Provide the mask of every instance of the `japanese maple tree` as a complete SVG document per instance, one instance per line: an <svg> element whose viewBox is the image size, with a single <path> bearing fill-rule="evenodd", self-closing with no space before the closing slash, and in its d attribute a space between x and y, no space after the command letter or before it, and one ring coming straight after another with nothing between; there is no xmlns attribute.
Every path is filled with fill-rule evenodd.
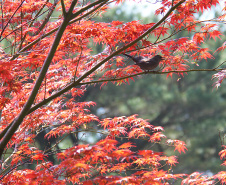
<svg viewBox="0 0 226 185"><path fill-rule="evenodd" d="M218 0L164 0L160 2L161 6L155 10L155 15L161 16L158 22L144 24L140 21L124 22L117 21L107 22L95 22L92 17L100 16L111 8L111 3L115 6L123 1L98 0L93 2L73 0L49 1L3 0L1 4L1 27L0 38L1 44L0 59L0 105L1 115L0 136L1 140L0 145L1 166L0 178L2 184L65 184L70 182L80 184L166 184L182 178L182 184L211 184L218 180L224 183L226 178L226 173L222 171L211 177L207 177L197 172L190 175L171 173L171 169L178 163L176 156L170 156L152 149L136 151L136 146L133 140L145 140L154 144L161 143L169 146L180 153L187 151L185 141L167 139L161 126L155 126L136 115L101 119L89 112L89 106L95 106L95 102L80 102L78 98L83 96L88 86L97 84L106 85L110 82L118 84L129 82L129 78L136 81L135 76L146 74L136 65L129 65L121 53L151 57L158 54L162 55L164 59L156 71L148 71L149 75L153 74L180 75L194 71L214 71L218 72L213 76L218 78L216 84L218 88L225 77L225 70L219 66L212 69L191 69L203 59L208 60L214 57L210 54L210 50L202 45L206 40L220 38L222 34L217 28L225 16L224 11L220 16L210 20L201 21L195 18L195 14L210 9L218 4ZM93 144L82 144L76 143L71 147L63 149L58 146L67 136L86 131L100 133L103 138ZM46 140L55 139L50 145L46 145L43 149L35 144L35 139L40 132L44 132ZM173 38L180 32L194 32L193 37ZM94 53L92 47L99 43L102 47L102 52ZM226 156L224 148L219 154L222 160ZM55 163L48 159L51 154L57 159ZM225 48L224 43L216 52L222 52ZM126 143L121 143L119 139L127 139ZM32 164L33 168L28 168L26 164Z"/></svg>

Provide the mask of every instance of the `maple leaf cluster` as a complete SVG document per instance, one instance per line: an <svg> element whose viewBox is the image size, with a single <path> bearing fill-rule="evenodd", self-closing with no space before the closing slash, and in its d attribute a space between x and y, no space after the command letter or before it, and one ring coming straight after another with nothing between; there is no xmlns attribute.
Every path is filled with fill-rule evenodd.
<svg viewBox="0 0 226 185"><path fill-rule="evenodd" d="M146 121L133 115L129 117L116 117L112 119L105 119L100 122L107 131L104 133L108 136L93 145L80 145L69 148L56 154L57 158L60 163L55 165L50 162L46 162L46 155L41 152L34 147L29 147L29 140L26 140L27 143L20 146L13 156L11 164L20 164L20 161L25 160L29 158L33 161L37 161L38 164L35 170L18 170L4 178L4 182L10 181L16 184L22 181L26 176L26 180L28 183L36 181L37 185L40 181L45 184L50 183L55 184L59 183L62 184L68 181L75 183L80 183L82 178L84 184L107 183L111 184L126 183L144 184L147 183L161 183L173 179L181 178L186 174L171 174L161 169L165 165L172 166L178 163L176 156L166 156L162 153L151 150L143 150L135 152L131 149L137 147L131 142L126 142L122 144L118 141L116 139L124 136L132 139L141 138L152 141L153 142L162 140L158 136L165 137L161 132L164 130L160 127L155 127ZM120 174L130 170L136 172L129 176L120 176ZM177 147L174 148L179 151L184 150ZM117 175L105 175L112 173L119 174ZM60 178L65 179L61 181L55 180ZM89 178L94 176L93 180L88 180ZM67 132L67 130L62 130L62 132ZM177 142L172 140L170 143ZM142 172L138 170L142 168Z"/></svg>
<svg viewBox="0 0 226 185"><path fill-rule="evenodd" d="M91 17L100 15L109 9L108 4L115 1L116 5L122 1L99 0L92 2L86 2L71 0L65 0L51 2L43 0L33 1L6 0L1 2L0 67L0 108L1 112L0 137L1 166L0 178L3 184L59 184L64 184L69 182L81 184L165 184L179 178L183 178L186 174L176 174L170 173L170 169L178 162L176 156L169 156L151 149L137 151L133 140L143 140L155 144L161 143L174 147L179 153L187 151L186 145L184 141L166 139L161 126L156 127L136 115L101 119L90 112L89 108L95 105L93 101L86 102L80 101L89 86L93 84L101 83L105 85L111 81L118 84L125 83L144 72L136 65L132 65L119 54L129 51L132 55L153 56L160 53L165 58L160 64L161 73L165 73L169 76L185 73L194 62L198 66L202 59L207 60L213 58L209 49L201 45L208 39L217 39L222 35L217 24L196 20L194 14L208 9L220 3L216 0L188 0L162 1L161 6L155 13L163 17L156 23L144 24L140 21L124 22L116 21L108 22L95 22ZM61 149L57 147L67 136L81 132L90 132L99 133L104 137L99 141L93 144L84 144L78 143L66 149ZM200 184L206 182L210 183L215 178L223 182L226 176L225 172L220 172L210 179L197 173L192 174L183 180L183 184ZM45 139L50 140L54 138L55 142L49 147L42 149L34 143L39 133L45 133ZM185 30L189 33L196 32L192 37L183 37L175 39L175 35ZM224 70L215 75L219 80L217 87L224 78ZM93 48L96 43L102 46L102 52L94 53ZM53 155L57 160L56 165L47 159L49 155ZM36 167L28 169L24 166L31 163ZM121 143L119 139L127 139L126 143ZM224 150L220 154L221 158L225 156ZM165 170L163 166L169 166L169 171ZM221 47L217 51L225 49Z"/></svg>

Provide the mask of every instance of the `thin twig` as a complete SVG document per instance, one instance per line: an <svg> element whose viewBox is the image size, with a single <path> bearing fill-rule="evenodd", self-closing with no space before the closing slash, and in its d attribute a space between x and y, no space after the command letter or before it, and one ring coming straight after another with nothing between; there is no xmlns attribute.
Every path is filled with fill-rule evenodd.
<svg viewBox="0 0 226 185"><path fill-rule="evenodd" d="M216 69L223 65L226 61L225 61L219 65L215 68L213 69Z"/></svg>
<svg viewBox="0 0 226 185"><path fill-rule="evenodd" d="M64 2L64 0L61 0L61 4L63 15L64 18L66 15L66 10Z"/></svg>
<svg viewBox="0 0 226 185"><path fill-rule="evenodd" d="M17 8L9 19L8 21L2 30L1 34L0 35L0 40L6 28L16 13L22 5L23 4L25 0L23 0Z"/></svg>

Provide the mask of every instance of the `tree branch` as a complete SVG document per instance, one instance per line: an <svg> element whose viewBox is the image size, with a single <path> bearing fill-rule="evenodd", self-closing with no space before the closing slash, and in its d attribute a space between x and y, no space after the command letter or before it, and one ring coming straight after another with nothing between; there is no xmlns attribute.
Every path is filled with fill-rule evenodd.
<svg viewBox="0 0 226 185"><path fill-rule="evenodd" d="M64 2L64 0L61 0L61 4L63 15L64 18L66 15L66 10Z"/></svg>
<svg viewBox="0 0 226 185"><path fill-rule="evenodd" d="M76 17L85 11L95 6L95 5L99 5L97 4L102 3L106 1L106 2L109 0L99 0L97 1L92 3L80 9L80 10L73 14L72 18L75 18Z"/></svg>
<svg viewBox="0 0 226 185"><path fill-rule="evenodd" d="M108 79L92 81L86 82L82 82L78 84L80 85L84 85L100 83L106 82L110 82L119 81L134 77L145 74L161 74L178 73L186 73L200 71L218 71L225 70L225 68L217 69L213 68L215 69L194 69L183 71L179 71L175 70L171 71L167 71L161 72L163 71L157 71L143 72L127 76L126 76L119 78Z"/></svg>
<svg viewBox="0 0 226 185"><path fill-rule="evenodd" d="M49 12L46 17L42 24L34 34L34 35L38 35L43 29L48 22L52 14L55 9L56 6L58 2L58 0L54 0L54 2L52 6L49 10Z"/></svg>

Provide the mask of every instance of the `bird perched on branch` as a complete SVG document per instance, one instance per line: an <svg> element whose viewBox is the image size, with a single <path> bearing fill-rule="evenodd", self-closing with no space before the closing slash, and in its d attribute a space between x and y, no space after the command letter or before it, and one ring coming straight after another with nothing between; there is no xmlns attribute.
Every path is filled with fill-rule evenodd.
<svg viewBox="0 0 226 185"><path fill-rule="evenodd" d="M136 64L137 65L143 70L146 71L156 69L154 68L158 67L160 61L163 60L163 57L159 55L157 55L151 58L146 58L141 56L135 57L132 56L127 54L122 54L132 59Z"/></svg>

